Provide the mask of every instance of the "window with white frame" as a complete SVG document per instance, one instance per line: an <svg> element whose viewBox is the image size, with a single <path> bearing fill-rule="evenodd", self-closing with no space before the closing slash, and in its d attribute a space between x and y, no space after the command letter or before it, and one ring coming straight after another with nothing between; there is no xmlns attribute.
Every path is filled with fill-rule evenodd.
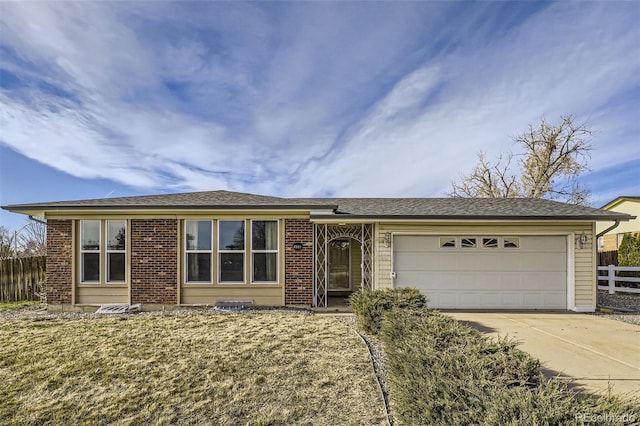
<svg viewBox="0 0 640 426"><path fill-rule="evenodd" d="M81 220L79 224L80 232L80 282L89 284L112 283L126 283L127 226L127 220ZM105 240L101 237L106 234ZM104 252L104 264L102 255Z"/></svg>
<svg viewBox="0 0 640 426"><path fill-rule="evenodd" d="M100 266L101 230L101 220L84 220L80 222L80 235L81 243L80 247L81 267L81 282L86 283L99 283L101 270Z"/></svg>
<svg viewBox="0 0 640 426"><path fill-rule="evenodd" d="M186 282L191 283L212 283L212 276L213 236L212 234L213 228L211 220L187 220L185 223L185 256Z"/></svg>
<svg viewBox="0 0 640 426"><path fill-rule="evenodd" d="M107 273L106 282L125 282L126 248L126 220L106 220L106 233L107 237L106 246L106 265Z"/></svg>
<svg viewBox="0 0 640 426"><path fill-rule="evenodd" d="M245 283L244 273L245 257L245 220L220 220L218 223L218 255L219 283Z"/></svg>
<svg viewBox="0 0 640 426"><path fill-rule="evenodd" d="M278 256L278 221L253 220L251 223L252 279L252 283L270 283L277 282Z"/></svg>

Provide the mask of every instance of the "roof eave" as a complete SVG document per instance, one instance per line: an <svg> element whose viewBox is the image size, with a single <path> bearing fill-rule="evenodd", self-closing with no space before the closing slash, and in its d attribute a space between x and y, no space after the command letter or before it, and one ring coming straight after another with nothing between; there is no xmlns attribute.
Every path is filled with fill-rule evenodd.
<svg viewBox="0 0 640 426"><path fill-rule="evenodd" d="M162 210L173 211L177 210L194 211L249 211L253 210L260 211L299 211L306 212L322 210L333 211L337 209L337 205L297 205L292 205L183 205L178 206L172 205L93 205L89 206L83 205L61 206L33 205L13 205L1 206L2 209L15 213L41 216L48 213L67 213L113 211L136 211L140 212L149 211L157 212Z"/></svg>
<svg viewBox="0 0 640 426"><path fill-rule="evenodd" d="M448 220L472 220L476 221L480 220L501 221L499 220L520 221L615 221L615 220L628 221L636 217L624 214L606 217L600 216L579 215L541 216L529 215L525 216L519 215L494 216L472 215L354 215L344 214L342 215L315 215L311 216L311 220L329 220L338 222L342 221L363 220L389 220L406 221L415 220L422 221L435 220L439 221Z"/></svg>

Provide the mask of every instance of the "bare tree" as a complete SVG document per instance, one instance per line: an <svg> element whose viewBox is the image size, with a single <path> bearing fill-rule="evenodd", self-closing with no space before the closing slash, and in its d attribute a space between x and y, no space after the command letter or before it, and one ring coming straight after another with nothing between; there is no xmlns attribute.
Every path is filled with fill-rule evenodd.
<svg viewBox="0 0 640 426"><path fill-rule="evenodd" d="M6 259L14 257L14 238L15 234L8 228L4 226L0 226L0 259Z"/></svg>
<svg viewBox="0 0 640 426"><path fill-rule="evenodd" d="M29 220L29 221L20 232L19 237L19 244L21 248L21 256L46 256L46 224L39 221Z"/></svg>
<svg viewBox="0 0 640 426"><path fill-rule="evenodd" d="M513 154L501 155L495 163L488 161L484 152L480 151L478 154L478 163L474 168L471 174L465 177L458 183L453 182L453 192L449 195L460 197L480 197L487 198L510 197L518 197L520 193L520 188L515 176L509 174L509 170L513 158Z"/></svg>
<svg viewBox="0 0 640 426"><path fill-rule="evenodd" d="M511 153L501 154L495 162L488 161L484 153L479 151L477 164L469 175L462 176L458 182L452 182L452 190L448 195L456 197L519 197L556 199L571 203L584 205L588 203L589 191L578 183L577 179L580 174L588 169L587 162L591 148L588 137L596 133L584 123L575 125L573 116L561 116L560 124L548 124L545 119L536 127L530 125L528 131L512 138L521 151L516 154ZM515 158L519 173L511 171Z"/></svg>

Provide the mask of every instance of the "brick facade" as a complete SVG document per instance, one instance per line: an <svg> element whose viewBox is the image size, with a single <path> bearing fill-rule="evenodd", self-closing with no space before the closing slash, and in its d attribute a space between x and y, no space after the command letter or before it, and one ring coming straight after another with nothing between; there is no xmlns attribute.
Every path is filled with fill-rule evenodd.
<svg viewBox="0 0 640 426"><path fill-rule="evenodd" d="M50 304L72 304L73 259L73 235L72 228L74 223L70 220L47 220L47 246L46 269L47 302Z"/></svg>
<svg viewBox="0 0 640 426"><path fill-rule="evenodd" d="M155 304L167 304L174 305L178 303L177 292L178 267L177 262L178 222L174 219L132 219L131 224L131 295L132 303Z"/></svg>
<svg viewBox="0 0 640 426"><path fill-rule="evenodd" d="M314 283L313 283L314 253L313 247L314 237L314 228L312 223L306 219L285 219L285 305L304 305L311 306L313 302ZM294 243L301 243L303 246L301 250L293 250Z"/></svg>
<svg viewBox="0 0 640 426"><path fill-rule="evenodd" d="M131 303L174 305L178 303L178 221L174 219L131 219L130 224L130 279ZM313 302L314 284L313 270L314 266L314 226L308 219L285 219L285 304L311 306ZM47 224L47 302L52 305L70 305L74 303L72 299L73 273L73 220L49 220ZM301 243L303 247L299 250L294 250L293 243Z"/></svg>
<svg viewBox="0 0 640 426"><path fill-rule="evenodd" d="M614 233L610 234L605 234L603 237L603 247L598 251L614 251L618 250L618 235Z"/></svg>

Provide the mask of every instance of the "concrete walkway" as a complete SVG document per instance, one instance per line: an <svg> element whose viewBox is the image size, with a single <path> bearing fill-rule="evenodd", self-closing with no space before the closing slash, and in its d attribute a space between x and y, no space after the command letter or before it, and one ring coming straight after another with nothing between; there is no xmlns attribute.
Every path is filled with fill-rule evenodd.
<svg viewBox="0 0 640 426"><path fill-rule="evenodd" d="M546 376L557 376L574 379L576 388L594 393L603 393L610 385L614 393L621 394L635 391L639 393L636 397L640 396L640 326L586 314L525 312L513 313L457 312L445 312L460 321L491 335L508 336L521 342L520 348L540 360Z"/></svg>

